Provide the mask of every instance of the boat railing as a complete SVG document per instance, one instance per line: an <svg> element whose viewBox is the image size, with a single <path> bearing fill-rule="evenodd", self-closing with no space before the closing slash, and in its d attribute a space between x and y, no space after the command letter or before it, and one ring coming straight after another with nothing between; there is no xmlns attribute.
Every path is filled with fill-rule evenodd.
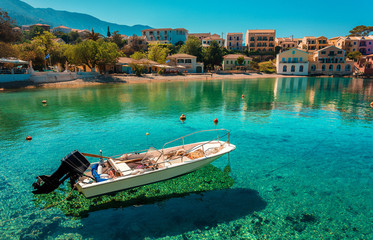
<svg viewBox="0 0 373 240"><path fill-rule="evenodd" d="M228 136L227 144L228 143L229 145L230 139L230 130L224 129L211 129L209 130L203 130L192 133L186 135L175 139L164 144L161 151L161 155L159 157L156 162L158 163L158 161L164 153L164 150L166 146L170 144L179 140L182 140L183 146L184 151L185 149L185 138L197 134L207 132L211 132L216 131L217 133L217 137L193 147L185 152L181 157L181 160L183 163L185 155L199 148L202 148L203 153L206 158L206 155L204 149L204 145L216 140L219 142L220 139L226 136ZM224 134L219 136L219 131L224 132L226 133Z"/></svg>

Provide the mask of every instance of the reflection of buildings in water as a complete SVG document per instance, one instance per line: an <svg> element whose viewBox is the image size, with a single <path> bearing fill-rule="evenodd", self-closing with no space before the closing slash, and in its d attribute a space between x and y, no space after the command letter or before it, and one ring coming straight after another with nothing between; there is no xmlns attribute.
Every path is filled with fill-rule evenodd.
<svg viewBox="0 0 373 240"><path fill-rule="evenodd" d="M275 97L276 97L278 93L285 92L299 92L306 91L308 78L276 78L275 82L274 93Z"/></svg>

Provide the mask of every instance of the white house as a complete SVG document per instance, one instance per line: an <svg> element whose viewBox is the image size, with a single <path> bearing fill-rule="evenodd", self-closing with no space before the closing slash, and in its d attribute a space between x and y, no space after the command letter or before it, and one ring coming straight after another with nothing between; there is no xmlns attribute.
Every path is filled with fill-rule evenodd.
<svg viewBox="0 0 373 240"><path fill-rule="evenodd" d="M184 54L176 54L172 55L167 57L167 58L169 61L169 65L175 65L181 69L188 72L189 73L203 73L203 63L201 63L197 62L197 57L192 55Z"/></svg>
<svg viewBox="0 0 373 240"><path fill-rule="evenodd" d="M308 57L308 53L298 49L294 48L291 49L277 54L276 61L277 74L290 75L308 75L308 70L309 64Z"/></svg>

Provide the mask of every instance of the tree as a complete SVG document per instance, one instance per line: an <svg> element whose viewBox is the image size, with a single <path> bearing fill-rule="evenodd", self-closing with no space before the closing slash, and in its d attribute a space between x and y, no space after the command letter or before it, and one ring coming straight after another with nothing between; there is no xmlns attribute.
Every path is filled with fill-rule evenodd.
<svg viewBox="0 0 373 240"><path fill-rule="evenodd" d="M45 29L39 26L32 26L30 30L31 31L24 31L23 34L23 38L26 40L31 40L36 37L42 34L45 30Z"/></svg>
<svg viewBox="0 0 373 240"><path fill-rule="evenodd" d="M126 40L123 40L121 35L120 35L118 31L114 31L116 32L113 32L112 37L112 42L116 43L119 49L123 48L126 43Z"/></svg>
<svg viewBox="0 0 373 240"><path fill-rule="evenodd" d="M131 63L130 65L131 69L133 69L134 70L136 75L138 76L142 76L141 75L144 71L145 70L145 66L141 64L139 64Z"/></svg>
<svg viewBox="0 0 373 240"><path fill-rule="evenodd" d="M111 37L110 29L108 25L107 37Z"/></svg>
<svg viewBox="0 0 373 240"><path fill-rule="evenodd" d="M198 38L194 36L190 36L183 46L182 45L179 51L179 53L183 53L195 56L197 57L197 61L202 61L203 59L202 43L201 42Z"/></svg>
<svg viewBox="0 0 373 240"><path fill-rule="evenodd" d="M261 72L270 73L274 73L275 71L275 67L272 61L268 61L266 62L262 62L257 65L259 65L259 69Z"/></svg>
<svg viewBox="0 0 373 240"><path fill-rule="evenodd" d="M5 42L14 42L20 40L20 34L17 32L13 31L13 27L15 23L13 19L10 18L7 12L3 11L0 8L0 41Z"/></svg>
<svg viewBox="0 0 373 240"><path fill-rule="evenodd" d="M0 58L17 57L19 53L18 53L17 49L10 44L9 43L1 42L0 43Z"/></svg>
<svg viewBox="0 0 373 240"><path fill-rule="evenodd" d="M100 40L101 34L97 33L94 32L94 28L92 28L92 31L88 33L87 32L86 38L90 40L97 41L99 38Z"/></svg>
<svg viewBox="0 0 373 240"><path fill-rule="evenodd" d="M362 53L358 51L355 51L348 53L347 56L349 59L352 59L356 61L356 60L362 56Z"/></svg>
<svg viewBox="0 0 373 240"><path fill-rule="evenodd" d="M211 45L205 50L204 63L206 67L210 69L214 69L215 65L221 65L223 60L223 53L222 49L217 42L218 41L213 41L209 44Z"/></svg>
<svg viewBox="0 0 373 240"><path fill-rule="evenodd" d="M70 63L78 65L86 65L93 70L97 65L113 64L119 56L118 48L115 44L110 42L106 42L101 39L97 41L91 40L87 40L77 44L68 49L65 53Z"/></svg>
<svg viewBox="0 0 373 240"><path fill-rule="evenodd" d="M146 54L142 52L136 52L130 56L132 59L138 60L142 59L147 58Z"/></svg>
<svg viewBox="0 0 373 240"><path fill-rule="evenodd" d="M277 56L278 52L279 54L282 49L282 47L280 46L276 46L275 49L275 53Z"/></svg>
<svg viewBox="0 0 373 240"><path fill-rule="evenodd" d="M237 59L237 62L240 67L242 65L244 61L244 57L243 56L239 56Z"/></svg>
<svg viewBox="0 0 373 240"><path fill-rule="evenodd" d="M153 44L149 46L148 59L161 63L165 63L167 55L168 55L169 51L169 49L163 46L160 45L162 44Z"/></svg>
<svg viewBox="0 0 373 240"><path fill-rule="evenodd" d="M353 29L349 31L349 36L368 36L372 31L373 33L373 26L368 26L360 25L353 28Z"/></svg>

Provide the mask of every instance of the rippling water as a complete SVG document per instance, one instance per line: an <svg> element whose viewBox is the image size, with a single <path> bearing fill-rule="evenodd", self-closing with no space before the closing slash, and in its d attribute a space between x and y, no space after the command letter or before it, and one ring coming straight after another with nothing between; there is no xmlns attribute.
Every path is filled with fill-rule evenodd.
<svg viewBox="0 0 373 240"><path fill-rule="evenodd" d="M140 84L120 84L70 89L40 89L0 93L0 155L1 159L0 178L0 239L84 238L105 239L111 238L134 239L153 238L198 239L202 238L213 239L225 238L248 239L322 239L372 239L373 201L373 110L369 105L373 100L373 80L338 78L275 78L269 79L225 80ZM36 175L53 173L60 164L59 160L74 149L97 154L101 148L106 155L113 155L132 150L143 149L150 145L161 147L164 142L198 130L215 128L213 121L215 117L219 119L218 127L232 130L231 142L237 146L237 150L230 155L231 174L236 182L231 189L190 195L183 198L175 198L156 204L92 212L87 218L77 219L65 216L56 208L40 212L32 201L31 185ZM216 167L224 168L228 161L226 156L213 163ZM178 117L184 112L188 119L182 124ZM23 140L29 135L33 137L32 141ZM43 99L47 100L47 106L40 104ZM151 133L147 139L145 132Z"/></svg>

